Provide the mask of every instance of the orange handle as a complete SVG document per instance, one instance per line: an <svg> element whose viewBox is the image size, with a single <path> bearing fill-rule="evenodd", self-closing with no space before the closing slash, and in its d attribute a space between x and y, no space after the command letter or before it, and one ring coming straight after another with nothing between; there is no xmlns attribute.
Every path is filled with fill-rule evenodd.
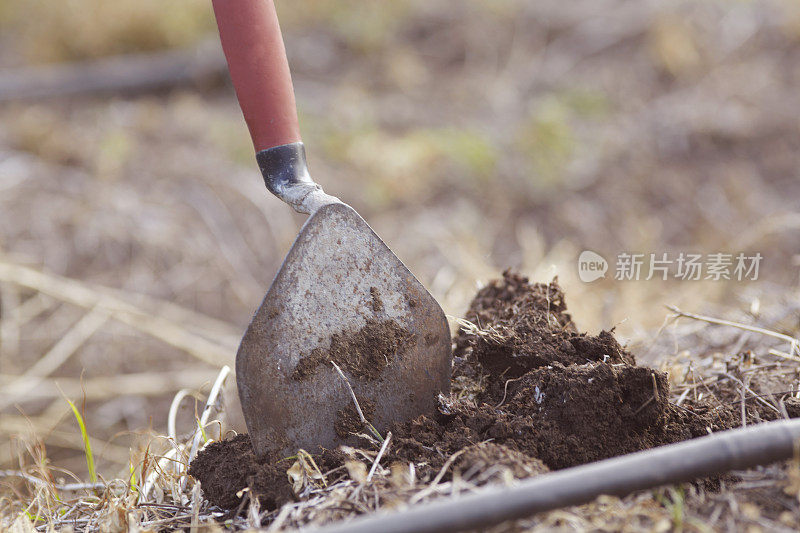
<svg viewBox="0 0 800 533"><path fill-rule="evenodd" d="M212 0L223 49L237 96L254 145L257 152L273 147L301 141L291 76L276 12L273 0Z"/></svg>

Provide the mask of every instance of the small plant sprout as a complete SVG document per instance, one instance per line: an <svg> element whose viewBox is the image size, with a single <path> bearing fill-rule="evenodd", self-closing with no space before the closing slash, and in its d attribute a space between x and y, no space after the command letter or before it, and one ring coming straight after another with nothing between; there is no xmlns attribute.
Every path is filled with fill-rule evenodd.
<svg viewBox="0 0 800 533"><path fill-rule="evenodd" d="M85 457L86 457L87 469L92 483L97 482L97 476L90 441L84 420L81 414L74 403L70 399L66 399L78 423L83 440Z"/></svg>

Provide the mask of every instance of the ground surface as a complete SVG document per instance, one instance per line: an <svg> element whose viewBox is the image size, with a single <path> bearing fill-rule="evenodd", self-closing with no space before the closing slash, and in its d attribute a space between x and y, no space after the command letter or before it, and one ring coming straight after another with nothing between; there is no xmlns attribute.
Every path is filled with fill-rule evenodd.
<svg viewBox="0 0 800 533"><path fill-rule="evenodd" d="M796 0L655 0L495 1L398 0L391 2L297 0L278 3L298 97L301 125L315 179L355 207L454 318L462 316L477 288L510 265L540 282L558 275L581 331L611 330L638 362L669 373L673 402L702 401L711 393L737 408L743 386L776 397L749 401L745 421L779 415L782 393L796 387L793 365L767 352L786 346L766 343L762 334L687 320L659 331L667 304L797 336L797 252L800 248L800 99L800 14ZM221 367L232 363L237 343L303 220L265 192L256 168L247 131L220 64L210 4L193 0L78 0L63 2L0 1L0 86L33 67L130 54L182 50L213 65L210 74L155 90L140 85L124 92L44 98L22 93L0 103L0 472L0 528L26 508L38 526L64 502L85 501L93 506L75 527L89 527L103 496L60 491L56 498L19 472L58 483L90 479L82 432L64 395L82 412L98 476L141 489L155 469L162 473L141 506L109 504L101 512L130 508L142 523L186 519L193 488L158 460L178 446L187 461L202 405ZM693 496L689 489L601 503L559 516L577 528L613 517L653 515L671 523L673 514L725 528L726 519L757 526L755 507L792 512L773 491L792 471L781 469L751 476L718 496ZM760 252L764 257L759 281L615 281L612 270L593 284L580 282L574 265L585 248L612 260L620 252ZM234 427L211 416L205 437L217 439Z"/></svg>
<svg viewBox="0 0 800 533"><path fill-rule="evenodd" d="M514 273L508 272L479 291L466 314L466 327L457 334L452 393L440 399L437 413L390 427L391 437L380 458L392 471L413 471L419 484L490 478L499 471L512 480L739 427L741 411L751 424L782 417L800 416L800 399L783 394L780 403L759 404L753 396L745 407L725 401L740 395L733 382L724 378L708 385L709 395L675 400L679 395L671 390L668 372L635 365L634 357L615 340L612 332L603 331L596 336L578 332L567 309L564 293L557 284L535 284ZM204 497L218 507L242 511L250 499L258 498L261 510L274 510L292 502L318 498L320 494L295 492L287 471L295 458L255 457L246 434L206 446L191 465L188 473L200 482ZM314 469L338 483L364 483L353 465L352 452L316 450ZM725 492L721 487L742 482L749 474L743 473L696 481L689 489L711 497ZM780 514L788 508L794 522L799 502L781 495L781 504L762 508L765 520L788 520ZM756 390L777 377L768 371L751 373L748 381ZM377 499L384 502L396 495L396 486L377 486L372 488ZM367 432L358 422L351 428L353 435ZM373 350L384 350L380 342L374 343ZM370 448L370 438L365 436L364 447Z"/></svg>

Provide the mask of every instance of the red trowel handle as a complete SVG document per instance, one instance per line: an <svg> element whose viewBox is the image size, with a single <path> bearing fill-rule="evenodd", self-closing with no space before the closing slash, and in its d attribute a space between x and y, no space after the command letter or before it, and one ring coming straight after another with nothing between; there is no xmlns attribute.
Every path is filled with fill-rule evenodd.
<svg viewBox="0 0 800 533"><path fill-rule="evenodd" d="M273 0L212 0L222 45L227 61L234 87L256 151L256 158L268 189L299 212L311 214L323 205L339 201L335 197L329 196L309 177L304 148L299 132L295 100L288 62Z"/></svg>
<svg viewBox="0 0 800 533"><path fill-rule="evenodd" d="M222 45L239 102L257 152L274 147L301 141L298 124L294 93L283 41L273 0L212 0Z"/></svg>

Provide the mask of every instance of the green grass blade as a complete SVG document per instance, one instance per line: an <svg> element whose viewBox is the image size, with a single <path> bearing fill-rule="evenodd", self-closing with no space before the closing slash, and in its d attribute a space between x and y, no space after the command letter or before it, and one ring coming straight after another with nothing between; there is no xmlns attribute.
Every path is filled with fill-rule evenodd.
<svg viewBox="0 0 800 533"><path fill-rule="evenodd" d="M88 469L91 482L93 483L97 482L97 478L94 461L88 434L86 428L83 418L76 406L71 400L67 399L67 401L72 410L80 428L84 444L84 450Z"/></svg>
<svg viewBox="0 0 800 533"><path fill-rule="evenodd" d="M207 443L209 439L205 431L205 429L199 418L195 417L198 428L201 434L202 440L203 438L203 443Z"/></svg>

